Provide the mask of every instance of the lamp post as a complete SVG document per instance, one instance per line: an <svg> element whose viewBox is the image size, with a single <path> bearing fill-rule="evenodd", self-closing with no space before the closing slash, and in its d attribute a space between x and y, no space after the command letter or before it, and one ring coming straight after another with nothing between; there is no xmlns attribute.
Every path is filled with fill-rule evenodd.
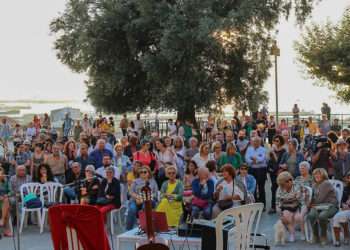
<svg viewBox="0 0 350 250"><path fill-rule="evenodd" d="M277 57L280 56L280 50L278 46L277 47L277 42L275 39L271 48L271 52L270 54L274 56L275 70L275 88L276 106L276 123L278 126L279 122L279 118L278 101L278 70Z"/></svg>

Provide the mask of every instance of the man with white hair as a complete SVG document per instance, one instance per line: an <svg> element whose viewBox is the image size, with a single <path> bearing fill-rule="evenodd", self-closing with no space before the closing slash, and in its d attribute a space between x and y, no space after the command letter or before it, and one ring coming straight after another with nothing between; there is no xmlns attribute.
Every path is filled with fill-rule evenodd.
<svg viewBox="0 0 350 250"><path fill-rule="evenodd" d="M267 167L266 154L266 150L265 148L261 146L261 139L258 137L253 137L251 141L252 141L252 145L248 147L245 157L246 162L250 168L251 172L251 173L255 178L257 182L257 185L258 189L255 193L255 201L260 202L264 203L264 211L265 209L266 204L265 195L265 184L267 177Z"/></svg>
<svg viewBox="0 0 350 250"><path fill-rule="evenodd" d="M10 178L10 188L11 192L16 193L20 191L20 186L27 183L31 182L32 180L31 176L26 174L26 169L25 165L18 165L16 168L16 174Z"/></svg>
<svg viewBox="0 0 350 250"><path fill-rule="evenodd" d="M102 166L103 166L103 156L105 155L109 155L112 160L113 158L113 153L105 147L106 143L107 142L103 139L99 139L97 142L96 147L89 155L89 164L93 164L96 169Z"/></svg>

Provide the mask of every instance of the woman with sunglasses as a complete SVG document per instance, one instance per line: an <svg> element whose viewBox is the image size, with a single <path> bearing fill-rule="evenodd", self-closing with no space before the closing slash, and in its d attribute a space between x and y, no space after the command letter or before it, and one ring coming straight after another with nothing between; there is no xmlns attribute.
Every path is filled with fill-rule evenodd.
<svg viewBox="0 0 350 250"><path fill-rule="evenodd" d="M157 184L153 178L152 177L152 173L149 167L144 165L140 168L139 169L139 173L138 171L139 176L132 184L130 190L130 198L128 208L128 213L127 217L126 228L127 230L131 230L133 228L136 221L136 217L138 213L138 211L142 209L144 200L142 194L141 190L146 184L148 181L150 187L152 191L152 201L154 208L157 202L158 188Z"/></svg>
<svg viewBox="0 0 350 250"><path fill-rule="evenodd" d="M80 199L80 203L83 204L95 205L97 200L100 184L99 180L95 176L95 169L93 165L88 165L85 169L85 175L86 181L85 181L80 189L80 194L81 192Z"/></svg>
<svg viewBox="0 0 350 250"><path fill-rule="evenodd" d="M199 168L204 167L205 167L207 162L210 160L215 160L213 157L213 155L209 154L210 150L209 144L207 143L202 143L199 149L199 153L193 156L192 160L196 162L196 163Z"/></svg>
<svg viewBox="0 0 350 250"><path fill-rule="evenodd" d="M168 225L171 227L177 227L179 224L180 218L183 212L182 207L182 201L183 193L184 189L182 181L176 179L177 171L177 167L172 164L166 164L165 173L168 180L163 183L161 189L161 200L157 208L157 212L165 212L166 214Z"/></svg>
<svg viewBox="0 0 350 250"><path fill-rule="evenodd" d="M276 197L276 208L282 222L287 228L289 233L289 241L294 243L295 239L295 230L296 224L299 224L301 229L301 240L305 240L304 227L304 216L301 212L302 207L305 205L305 201L301 191L298 186L294 184L292 175L289 172L285 171L278 175L277 180L278 186Z"/></svg>

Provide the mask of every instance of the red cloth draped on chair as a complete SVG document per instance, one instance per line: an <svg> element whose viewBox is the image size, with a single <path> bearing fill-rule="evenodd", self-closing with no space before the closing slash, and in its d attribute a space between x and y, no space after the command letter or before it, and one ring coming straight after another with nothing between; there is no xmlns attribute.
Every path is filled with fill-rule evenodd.
<svg viewBox="0 0 350 250"><path fill-rule="evenodd" d="M57 205L49 208L49 215L52 239L55 250L110 250L109 244L106 232L105 233L104 220L102 214L96 207L85 205ZM72 233L67 231L67 227L73 229L74 235L76 231L78 243L73 244L69 242L72 238Z"/></svg>

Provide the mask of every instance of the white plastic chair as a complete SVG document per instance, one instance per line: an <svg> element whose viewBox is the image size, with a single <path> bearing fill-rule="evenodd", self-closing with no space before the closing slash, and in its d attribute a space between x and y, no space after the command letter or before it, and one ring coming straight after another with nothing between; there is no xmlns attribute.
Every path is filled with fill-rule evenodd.
<svg viewBox="0 0 350 250"><path fill-rule="evenodd" d="M79 239L78 238L77 233L75 229L70 227L66 227L67 240L68 244L68 250L84 250L84 249Z"/></svg>
<svg viewBox="0 0 350 250"><path fill-rule="evenodd" d="M42 201L41 192L41 184L37 183L25 183L27 184L22 184L20 187L20 195L22 203L21 212L20 233L22 233L24 223L28 212L36 212L38 216L38 225L40 229L41 215L41 207L39 208L28 208L25 206L24 199L25 195L29 194L30 193L39 194L39 197Z"/></svg>
<svg viewBox="0 0 350 250"><path fill-rule="evenodd" d="M339 207L341 207L341 203L344 187L343 182L342 182L338 180L329 180L330 184L331 183L334 188L336 192L338 203Z"/></svg>
<svg viewBox="0 0 350 250"><path fill-rule="evenodd" d="M44 184L42 184L41 191L41 196L43 201L45 200L49 203L62 203L63 195L63 188L62 184L54 182L48 182ZM46 215L48 212L48 208L44 207L43 208L42 213L42 217L40 223L40 233L42 233L44 229L45 219L46 219Z"/></svg>
<svg viewBox="0 0 350 250"><path fill-rule="evenodd" d="M246 250L254 248L255 242L255 236L257 232L260 222L260 218L263 210L264 205L261 203L255 203L232 208L225 210L218 215L215 226L216 228L216 250L223 250L223 222L227 216L232 217L234 221L234 227L228 231L227 245L227 249L232 249L232 247L236 250ZM251 245L251 236L254 232L253 242ZM253 228L254 224L256 226L253 233Z"/></svg>
<svg viewBox="0 0 350 250"><path fill-rule="evenodd" d="M114 209L110 211L110 229L112 234L114 234L114 224L115 216L118 215L118 226L121 227L122 225L122 211L127 209L127 202L126 195L124 195L125 190L126 192L124 184L122 184L120 185L121 203L121 207L117 209Z"/></svg>
<svg viewBox="0 0 350 250"><path fill-rule="evenodd" d="M305 237L307 242L311 242L311 238L312 238L311 234L309 232L309 227L311 227L311 226L309 222L305 217L304 219L304 229ZM303 189L304 187L307 193L307 195L309 199L310 200L306 201L306 204L307 206L309 202L311 202L313 192L312 188L307 186L303 186ZM306 215L305 216L306 218Z"/></svg>
<svg viewBox="0 0 350 250"><path fill-rule="evenodd" d="M336 192L339 208L341 208L341 204L344 187L343 182L342 182L338 180L329 180L329 181L332 185L334 188ZM335 240L336 241L334 232L333 227L333 219L332 217L329 221L329 227L331 231L333 244L335 244Z"/></svg>

